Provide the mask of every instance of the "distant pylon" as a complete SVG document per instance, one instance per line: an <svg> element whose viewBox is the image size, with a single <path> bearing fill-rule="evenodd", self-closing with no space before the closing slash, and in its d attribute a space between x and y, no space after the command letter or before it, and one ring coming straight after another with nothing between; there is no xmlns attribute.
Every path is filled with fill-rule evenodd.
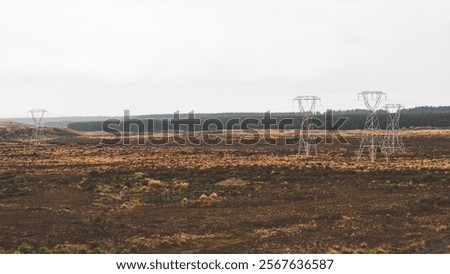
<svg viewBox="0 0 450 274"><path fill-rule="evenodd" d="M387 125L386 132L383 144L383 152L387 157L393 155L397 153L404 153L404 145L402 136L400 134L400 118L402 109L404 109L404 106L400 104L387 104L383 107L388 114L387 119Z"/></svg>
<svg viewBox="0 0 450 274"><path fill-rule="evenodd" d="M381 152L383 145L383 136L379 133L380 129L380 126L377 114L377 111L382 100L386 100L386 93L379 91L366 91L358 93L358 99L364 101L365 105L368 110L368 115L366 121L363 135L357 159L359 161L366 150L368 150L371 162L376 162L377 151Z"/></svg>
<svg viewBox="0 0 450 274"><path fill-rule="evenodd" d="M42 109L34 109L29 111L31 114L33 120L34 126L34 128L32 134L32 141L37 143L39 140L43 135L42 129L44 117L47 112L46 110Z"/></svg>
<svg viewBox="0 0 450 274"><path fill-rule="evenodd" d="M314 150L316 155L318 155L318 151L316 143L312 141L311 134L311 129L313 125L310 123L316 106L322 100L316 96L297 96L294 100L294 105L296 102L302 115L303 113L301 128L301 132L299 148L298 153L301 154L304 149L306 156L310 156L312 147Z"/></svg>

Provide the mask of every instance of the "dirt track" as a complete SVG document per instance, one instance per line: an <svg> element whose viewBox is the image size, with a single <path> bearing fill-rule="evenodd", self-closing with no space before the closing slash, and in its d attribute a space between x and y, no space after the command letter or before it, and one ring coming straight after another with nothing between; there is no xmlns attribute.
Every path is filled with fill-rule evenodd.
<svg viewBox="0 0 450 274"><path fill-rule="evenodd" d="M407 153L388 162L383 160L376 164L355 161L355 149L358 143L356 132L347 133L353 146L322 146L319 157L308 159L296 155L296 147L265 146L199 147L99 146L89 140L75 139L57 139L37 146L16 142L0 142L0 252L43 253L450 253L450 131L423 131L404 132Z"/></svg>

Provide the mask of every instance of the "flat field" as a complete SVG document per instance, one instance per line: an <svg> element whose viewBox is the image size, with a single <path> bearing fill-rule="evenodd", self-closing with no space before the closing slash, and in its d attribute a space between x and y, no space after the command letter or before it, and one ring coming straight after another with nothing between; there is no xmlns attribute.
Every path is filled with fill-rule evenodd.
<svg viewBox="0 0 450 274"><path fill-rule="evenodd" d="M402 132L406 148L406 153L387 160L382 157L375 163L355 160L361 132L351 131L344 133L351 145L323 145L319 147L319 155L313 157L297 156L297 146L264 145L244 146L100 146L96 134L48 139L37 145L17 141L0 141L0 253L450 253L450 130L407 130Z"/></svg>

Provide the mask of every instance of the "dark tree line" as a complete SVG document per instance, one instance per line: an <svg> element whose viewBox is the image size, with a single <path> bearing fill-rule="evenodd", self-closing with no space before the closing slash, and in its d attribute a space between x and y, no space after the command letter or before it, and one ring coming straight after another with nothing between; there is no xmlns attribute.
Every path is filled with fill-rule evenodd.
<svg viewBox="0 0 450 274"><path fill-rule="evenodd" d="M403 128L420 127L450 127L450 107L418 107L410 109L406 109L401 112L400 126ZM222 114L196 114L194 119L199 119L201 124L195 127L196 130L207 130L205 123L207 119L216 121L208 128L219 129L228 129L237 128L236 123L237 120L246 121L250 124L249 127L253 128L262 129L261 120L265 117L265 113L224 113ZM325 113L315 113L314 117L326 124L331 125L340 118L347 118L346 122L342 125L340 129L363 129L366 121L367 111L360 109L341 111L336 111ZM168 121L174 117L171 115L150 115L132 117L130 123L133 124L133 119L139 119L143 121L145 126L146 131L150 131L159 132L174 129L173 124ZM296 129L300 128L302 117L299 113L271 113L271 118L277 119L278 123L284 119L285 121L290 119L293 123L284 123L284 128L289 129ZM93 121L91 122L73 122L68 124L68 128L79 131L102 131L102 121ZM381 128L386 128L388 114L384 111L380 110L378 115ZM131 131L137 131L137 126L131 125ZM121 129L124 123L119 125L110 127ZM186 119L182 114L181 118ZM181 127L182 131L185 128Z"/></svg>

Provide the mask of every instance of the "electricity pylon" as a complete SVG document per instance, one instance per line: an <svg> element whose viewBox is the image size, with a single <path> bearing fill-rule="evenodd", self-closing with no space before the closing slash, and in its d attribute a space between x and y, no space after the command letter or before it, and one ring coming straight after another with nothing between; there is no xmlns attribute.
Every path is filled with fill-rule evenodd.
<svg viewBox="0 0 450 274"><path fill-rule="evenodd" d="M310 123L316 106L322 100L316 96L297 96L294 100L294 105L296 102L302 115L303 113L301 128L301 132L299 148L298 153L301 154L304 149L306 156L310 156L312 147L314 150L316 155L318 155L317 144L310 141L314 138L311 138L311 131L313 124Z"/></svg>
<svg viewBox="0 0 450 274"><path fill-rule="evenodd" d="M387 125L386 132L383 144L383 152L387 157L395 154L399 152L404 154L404 145L402 137L400 134L400 118L402 109L404 109L404 106L400 104L387 104L382 108L388 113L387 120Z"/></svg>
<svg viewBox="0 0 450 274"><path fill-rule="evenodd" d="M386 100L386 93L379 91L366 91L358 93L358 99L364 101L365 105L368 110L368 115L366 121L363 135L357 159L359 161L366 150L368 150L370 159L372 163L376 161L377 151L381 151L383 146L383 136L379 134L380 128L379 119L378 121L377 111L382 100Z"/></svg>
<svg viewBox="0 0 450 274"><path fill-rule="evenodd" d="M29 111L31 114L33 120L34 126L34 128L32 134L32 141L36 143L39 141L39 140L43 135L42 129L44 117L47 112L46 110L42 109L34 109Z"/></svg>

